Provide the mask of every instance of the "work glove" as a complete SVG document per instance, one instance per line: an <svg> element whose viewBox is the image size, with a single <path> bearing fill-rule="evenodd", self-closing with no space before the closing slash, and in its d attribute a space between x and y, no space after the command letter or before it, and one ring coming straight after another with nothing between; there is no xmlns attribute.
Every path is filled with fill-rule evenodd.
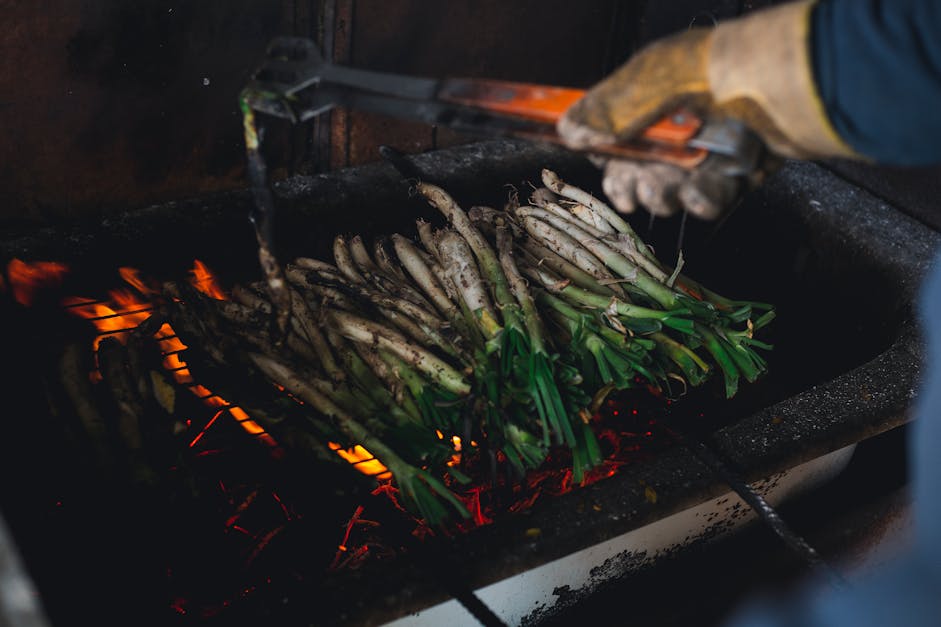
<svg viewBox="0 0 941 627"><path fill-rule="evenodd" d="M703 219L715 219L748 188L759 183L786 158L804 159L836 157L859 158L830 125L813 79L809 38L813 1L798 1L767 9L708 28L694 28L650 44L574 104L559 121L557 130L568 147L588 151L593 146L631 139L661 117L683 107L706 119L740 121L763 141L769 155L752 176L729 176L721 158L711 156L693 171L654 162L604 161L603 189L614 206L622 212L633 212L639 204L655 215L668 216L682 208Z"/></svg>

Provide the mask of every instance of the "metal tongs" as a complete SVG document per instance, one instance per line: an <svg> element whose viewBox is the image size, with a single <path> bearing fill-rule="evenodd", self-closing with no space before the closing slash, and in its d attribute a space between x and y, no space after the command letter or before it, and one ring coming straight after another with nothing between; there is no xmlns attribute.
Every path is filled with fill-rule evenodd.
<svg viewBox="0 0 941 627"><path fill-rule="evenodd" d="M451 128L463 132L488 136L514 137L540 142L562 144L555 125L566 110L585 94L584 90L555 86L470 78L449 78L437 79L364 70L330 63L323 59L315 42L307 38L277 37L270 43L265 58L242 93L246 103L255 111L296 122L305 121L337 107L374 112ZM721 155L725 174L749 176L757 169L763 149L761 142L740 123L729 120L706 121L688 111L679 110L651 125L636 139L591 147L590 153L607 157L664 162L690 170L699 166L712 154Z"/></svg>

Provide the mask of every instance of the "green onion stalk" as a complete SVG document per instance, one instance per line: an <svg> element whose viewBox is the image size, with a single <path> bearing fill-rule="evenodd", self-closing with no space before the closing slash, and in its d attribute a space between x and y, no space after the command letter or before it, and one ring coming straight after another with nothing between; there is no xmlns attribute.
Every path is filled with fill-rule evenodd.
<svg viewBox="0 0 941 627"><path fill-rule="evenodd" d="M349 436L351 441L359 443L373 453L394 474L404 504L421 515L430 525L438 525L449 516L444 502L465 519L471 516L463 504L441 480L426 470L408 463L394 450L346 411L331 397L281 363L260 355L253 355L253 361L271 379L289 390L300 399L323 415L333 420L339 429Z"/></svg>
<svg viewBox="0 0 941 627"><path fill-rule="evenodd" d="M431 524L442 524L455 515L467 517L467 510L449 486L466 482L473 459L504 459L513 479L543 464L552 450L569 450L576 484L604 459L590 419L610 394L660 389L672 394L677 381L685 390L721 377L725 396L732 397L744 382L755 382L769 367L762 354L773 347L759 336L775 315L771 305L723 298L682 273L682 263L667 269L625 220L600 200L544 169L541 176L547 192L533 195L530 206L513 201L500 210L478 205L466 212L443 188L420 181L414 189L444 216L443 225L418 220L416 238L397 233L378 238L371 247L360 235L336 234L330 262L300 256L285 266L265 266L260 290L234 289L238 305L218 308L248 342L226 343L227 350L245 350L240 363L249 363L299 404L307 421L290 426L318 442L329 435L366 448L388 468L407 508ZM242 101L250 152L260 153L248 100L266 95L246 94ZM275 316L277 330L258 329L258 315ZM452 435L462 437L460 466L453 461ZM270 235L259 231L259 245L267 244Z"/></svg>
<svg viewBox="0 0 941 627"><path fill-rule="evenodd" d="M583 468L595 466L601 460L594 453L598 448L596 442L588 443L583 435L579 437L578 420L566 406L554 366L555 358L548 352L540 316L513 259L512 238L506 223L496 224L498 255L467 215L442 188L425 183L418 183L418 191L447 218L456 233L466 241L489 284L501 324L494 337L498 340L500 360L498 372L503 376L502 388L521 388L526 391L538 415L541 427L543 448L547 451L550 443L562 444L581 453L575 467L576 477L581 480ZM507 441L515 451L505 451L518 463L543 457L534 453L531 442L516 438ZM522 433L523 427L516 421L516 433Z"/></svg>

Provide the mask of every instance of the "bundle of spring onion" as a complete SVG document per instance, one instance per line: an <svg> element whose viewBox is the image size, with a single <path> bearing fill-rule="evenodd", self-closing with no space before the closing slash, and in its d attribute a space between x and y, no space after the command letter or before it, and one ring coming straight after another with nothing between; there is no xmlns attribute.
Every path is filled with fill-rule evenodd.
<svg viewBox="0 0 941 627"><path fill-rule="evenodd" d="M300 257L284 267L291 310L277 319L290 320L287 336L259 333L259 316L279 313L263 283L232 289L232 301L213 301L196 320L173 322L183 335L199 331L218 364L246 364L303 407L298 418L272 420L268 428L302 432L315 447L329 441L366 447L391 471L405 505L432 525L443 521L452 511L468 514L447 483L468 481L467 464L454 464L451 436L461 437L465 463L472 457L501 461L519 477L542 464L554 446L570 449L576 483L602 459L589 419L610 393L630 388L663 390L672 394L721 374L728 398L735 394L741 378L753 382L767 366L755 349L772 348L753 337L774 315L770 305L726 299L661 263L624 219L598 199L544 169L540 186L525 205L463 210L444 189L422 182L415 188L447 221L440 229L420 219L416 239L397 234L375 240L371 253L362 237L335 237L332 262ZM208 330L210 317L249 342L225 342ZM263 424L270 411L258 411Z"/></svg>

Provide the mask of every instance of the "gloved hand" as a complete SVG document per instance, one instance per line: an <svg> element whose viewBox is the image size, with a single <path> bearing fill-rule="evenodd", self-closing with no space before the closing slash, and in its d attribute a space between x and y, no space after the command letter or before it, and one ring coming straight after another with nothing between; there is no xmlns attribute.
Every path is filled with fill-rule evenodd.
<svg viewBox="0 0 941 627"><path fill-rule="evenodd" d="M724 22L713 28L695 28L650 44L574 104L558 122L558 131L570 148L589 149L594 145L632 138L661 117L683 106L708 119L739 119L762 139L773 157L805 159L832 157L859 158L835 132L826 115L813 78L808 38L813 2L800 0ZM760 175L751 180L725 176L721 163L711 157L694 172L663 164L609 160L605 165L604 191L620 211L632 212L639 203L656 215L670 215L682 207L702 218L715 218L748 186L761 181Z"/></svg>

